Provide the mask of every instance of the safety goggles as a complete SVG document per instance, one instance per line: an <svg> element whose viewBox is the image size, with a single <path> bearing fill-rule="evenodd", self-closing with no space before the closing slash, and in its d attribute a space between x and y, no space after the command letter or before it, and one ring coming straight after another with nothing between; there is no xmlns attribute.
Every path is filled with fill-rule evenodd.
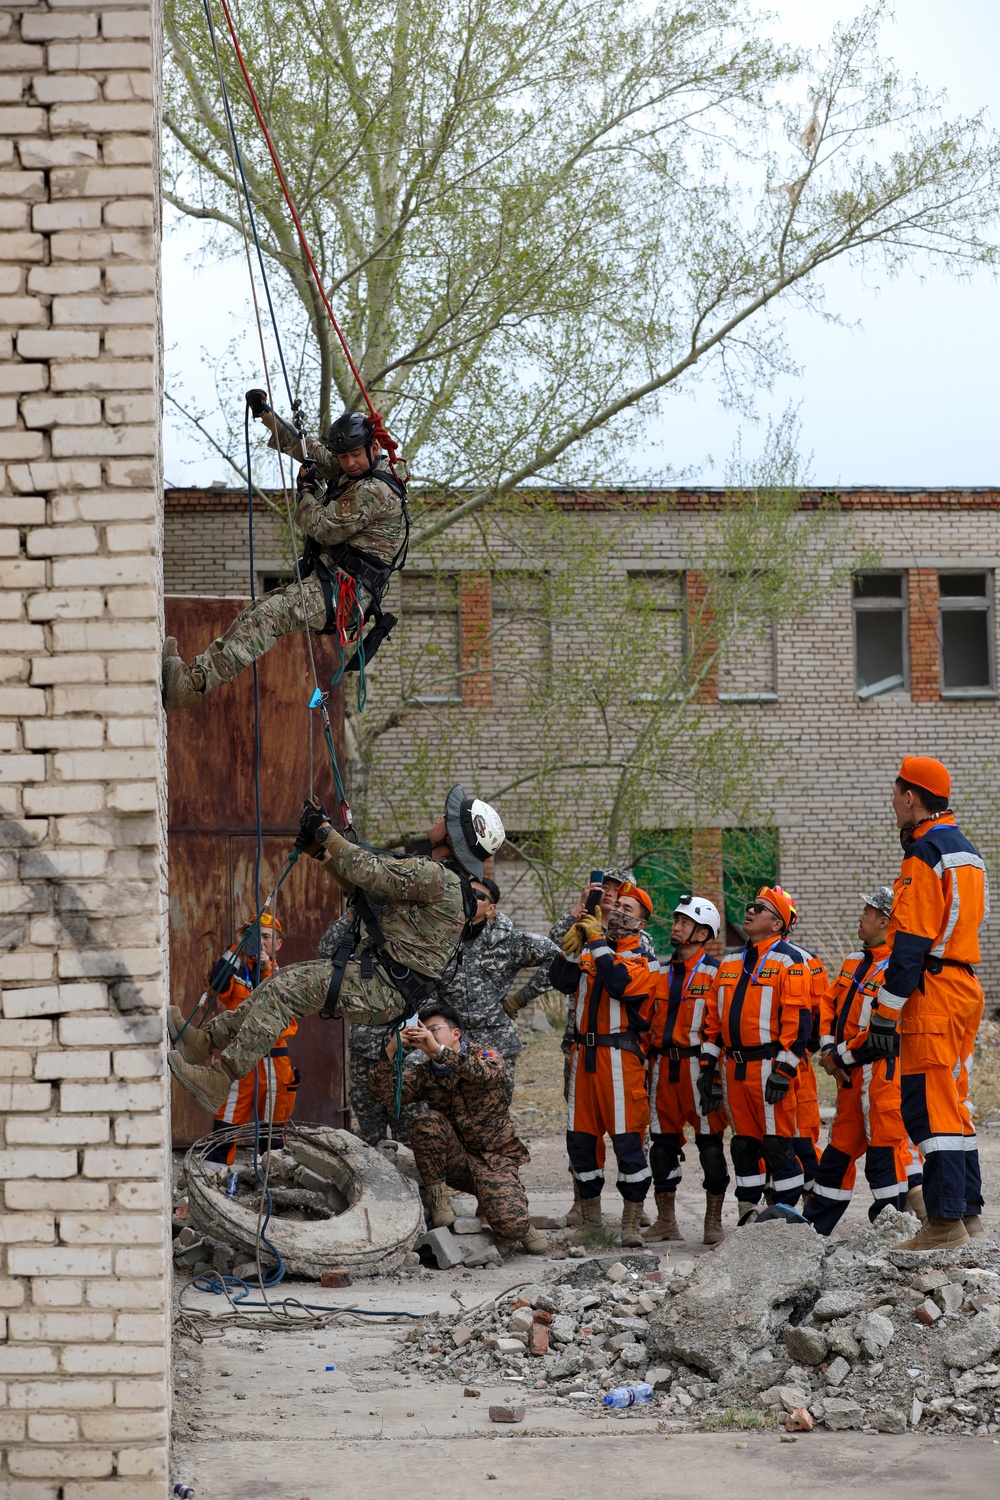
<svg viewBox="0 0 1000 1500"><path fill-rule="evenodd" d="M748 902L745 908L746 914L761 914L765 912L769 912L773 915L775 914L772 908L768 905L760 901Z"/></svg>

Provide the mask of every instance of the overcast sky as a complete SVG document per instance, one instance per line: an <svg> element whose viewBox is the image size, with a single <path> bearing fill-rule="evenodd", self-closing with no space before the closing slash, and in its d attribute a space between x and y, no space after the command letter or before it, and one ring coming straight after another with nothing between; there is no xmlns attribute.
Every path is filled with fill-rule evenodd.
<svg viewBox="0 0 1000 1500"><path fill-rule="evenodd" d="M802 377L782 379L764 414L799 405L804 454L811 455L810 474L817 483L932 487L1000 485L996 435L1000 357L1000 285L984 273L962 283L938 272L922 283L910 272L877 288L867 286L844 263L825 272L829 305L857 326L842 329L793 311L787 322L792 355L802 368ZM896 24L883 35L883 49L905 73L948 92L951 111L969 114L985 106L995 128L1000 128L1000 6L996 0L898 0ZM215 400L209 365L201 349L219 350L240 334L252 365L256 344L242 259L200 270L194 265L201 229L169 212L163 260L168 389L178 376L206 408ZM648 435L676 469L696 470L705 483L718 483L738 432L737 420L719 407L708 384L696 397L674 398ZM169 417L165 429L165 472L168 483L194 485L236 477L195 433L183 433ZM850 20L861 8L860 0L788 0L770 5L782 16L782 34L792 43L812 45L822 40L838 20ZM743 446L754 448L752 432Z"/></svg>

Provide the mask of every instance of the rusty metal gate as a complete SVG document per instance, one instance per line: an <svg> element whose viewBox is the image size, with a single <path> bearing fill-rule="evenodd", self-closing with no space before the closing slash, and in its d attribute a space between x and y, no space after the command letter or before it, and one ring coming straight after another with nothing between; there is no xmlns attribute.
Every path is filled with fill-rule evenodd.
<svg viewBox="0 0 1000 1500"><path fill-rule="evenodd" d="M208 696L201 708L170 714L167 725L170 960L171 1000L189 1014L204 990L212 967L253 913L256 846L253 773L254 737L252 672ZM297 832L299 809L309 783L309 735L315 733L316 790L332 806L332 779L322 741L307 707L312 687L301 637L281 639L260 663L261 802L264 838L261 872L261 900L272 886ZM346 1089L343 1021L303 1020L291 1045L292 1061L301 1074L294 1119L346 1126ZM318 938L339 911L339 888L314 861L303 858L293 870L277 899L284 940L279 961L282 966L314 957ZM178 638L181 654L188 660L225 630L243 604L240 600L175 595L166 599L166 632ZM211 1119L186 1091L172 1085L172 1144L184 1147L211 1129ZM317 641L317 666L329 676L329 643ZM339 750L340 698L330 704Z"/></svg>

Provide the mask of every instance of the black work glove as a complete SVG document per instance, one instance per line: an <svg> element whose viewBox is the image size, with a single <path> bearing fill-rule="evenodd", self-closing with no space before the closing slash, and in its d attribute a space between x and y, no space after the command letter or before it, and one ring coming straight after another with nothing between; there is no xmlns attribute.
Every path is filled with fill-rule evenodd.
<svg viewBox="0 0 1000 1500"><path fill-rule="evenodd" d="M765 1102L772 1105L782 1101L787 1094L792 1080L788 1074L773 1069L766 1081L764 1091Z"/></svg>
<svg viewBox="0 0 1000 1500"><path fill-rule="evenodd" d="M880 1056L891 1057L895 1055L897 1034L895 1019L886 1014L876 1011L871 1014L868 1033L868 1042L874 1052Z"/></svg>
<svg viewBox="0 0 1000 1500"><path fill-rule="evenodd" d="M322 849L317 835L321 829L331 826L329 818L321 802L317 799L308 798L304 801L300 817L299 833L293 846L299 851L313 854Z"/></svg>
<svg viewBox="0 0 1000 1500"><path fill-rule="evenodd" d="M316 495L319 490L319 481L317 476L315 460L307 460L302 465L299 471L296 482L298 494L301 499L306 493Z"/></svg>
<svg viewBox="0 0 1000 1500"><path fill-rule="evenodd" d="M708 1068L702 1068L697 1083L698 1094L702 1112L706 1115L721 1108L723 1103L723 1092L721 1080L717 1076L714 1069Z"/></svg>
<svg viewBox="0 0 1000 1500"><path fill-rule="evenodd" d="M260 419L263 414L271 411L265 390L254 388L246 391L246 401L255 419Z"/></svg>

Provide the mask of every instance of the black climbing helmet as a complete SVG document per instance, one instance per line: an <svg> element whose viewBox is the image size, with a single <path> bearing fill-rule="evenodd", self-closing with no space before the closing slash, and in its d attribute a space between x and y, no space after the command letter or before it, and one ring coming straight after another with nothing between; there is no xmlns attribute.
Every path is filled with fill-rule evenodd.
<svg viewBox="0 0 1000 1500"><path fill-rule="evenodd" d="M329 430L327 446L334 454L341 454L362 449L370 450L374 440L374 425L372 421L358 412L348 412L340 416L331 426ZM371 454L369 450L369 460L371 463Z"/></svg>

